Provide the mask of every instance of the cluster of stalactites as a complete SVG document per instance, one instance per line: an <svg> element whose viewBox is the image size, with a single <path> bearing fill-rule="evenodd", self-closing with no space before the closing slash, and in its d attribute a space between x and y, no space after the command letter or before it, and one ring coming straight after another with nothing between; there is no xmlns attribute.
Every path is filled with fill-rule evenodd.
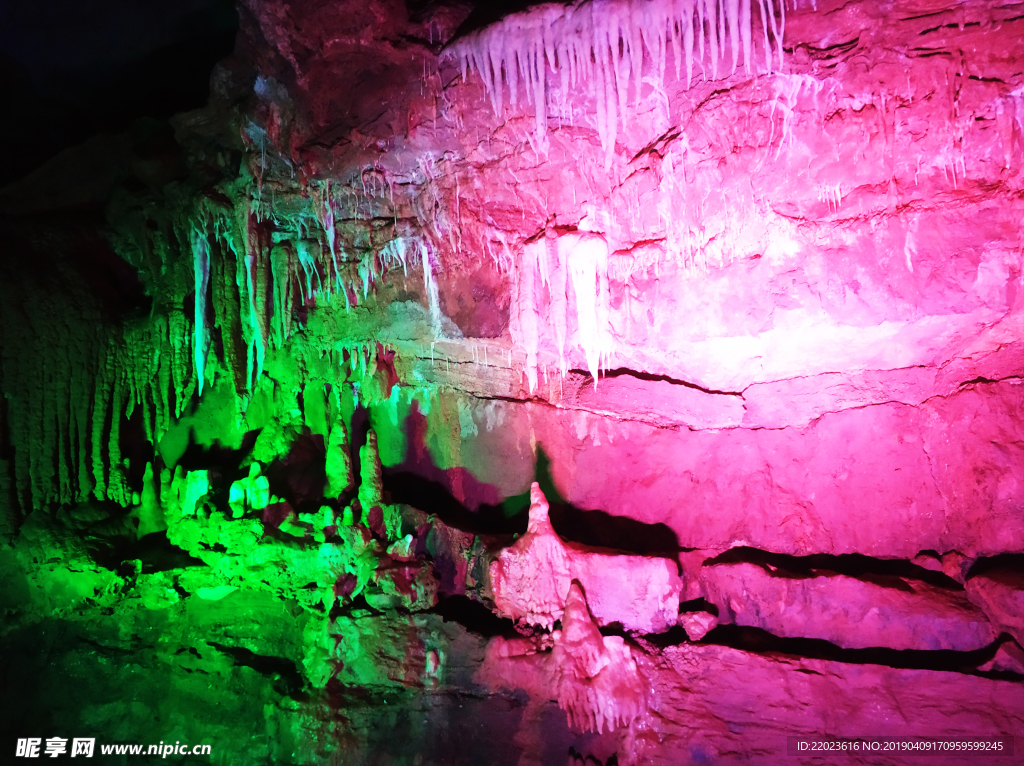
<svg viewBox="0 0 1024 766"><path fill-rule="evenodd" d="M399 266L406 271L420 259L434 327L440 327L437 287L427 245L413 238L395 238L361 260L348 260L334 235L334 221L327 187L317 209L282 228L260 219L248 198L231 208L206 197L171 225L173 245L167 251L191 255L191 264L163 298L163 309L117 328L106 325L88 295L76 295L72 307L55 292L28 281L0 285L0 332L0 371L8 401L4 424L13 457L0 489L12 491L22 509L108 498L127 507L133 500L128 478L131 468L120 446L126 423L133 420L154 447L210 381L213 368L228 373L238 394L251 391L270 349L281 348L297 328L293 317L297 306L343 293L347 305L367 295L373 282ZM347 355L352 377L364 378L375 363L373 345ZM194 304L185 314L186 294L194 290ZM156 248L154 243L138 241L140 253ZM171 271L170 259L163 263L163 274Z"/></svg>
<svg viewBox="0 0 1024 766"><path fill-rule="evenodd" d="M596 382L601 369L606 366L613 349L613 338L610 327L610 298L608 278L608 244L602 235L593 232L579 231L558 236L543 236L525 245L518 266L513 320L510 330L513 338L525 351L528 388L532 394L539 385L539 355L541 339L553 336L558 369L563 377L567 372L570 341L574 340L583 353L590 373ZM575 334L570 337L569 312L575 315Z"/></svg>
<svg viewBox="0 0 1024 766"><path fill-rule="evenodd" d="M10 387L13 404L9 417L10 435L13 446L15 491L22 507L41 508L53 503L70 504L92 498L110 499L126 507L133 500L127 477L131 467L121 450L121 428L137 414L146 439L155 445L177 417L181 417L196 387L186 320L179 310L127 325L121 336L106 336L101 332L79 332L68 322L53 343L41 342L32 350L34 358L28 362L23 358L7 366Z"/></svg>
<svg viewBox="0 0 1024 766"><path fill-rule="evenodd" d="M551 91L557 87L563 104L571 87L588 80L597 99L597 126L608 163L614 148L618 120L627 114L629 85L634 84L634 106L639 102L646 50L650 78L662 89L670 47L677 79L681 77L684 62L687 88L693 79L695 64L705 80L735 73L741 59L748 75L756 72L752 0L582 0L571 5L549 4L511 15L454 43L448 51L459 60L464 81L468 70L476 71L484 82L496 114L501 114L507 84L512 108L516 108L521 86L535 109L537 142L546 144L547 108ZM785 0L758 0L765 71L782 66Z"/></svg>
<svg viewBox="0 0 1024 766"><path fill-rule="evenodd" d="M233 211L204 206L195 214L190 236L195 287L194 366L201 394L211 342L206 300L213 305L213 326L220 328L225 367L235 371L236 387L247 392L261 375L268 350L281 348L296 329L292 314L299 305L309 306L322 299L343 298L347 311L367 297L374 283L400 265L404 273L418 258L424 269L424 286L428 299L435 335L440 332L440 312L437 288L427 244L409 237L397 237L357 260L348 258L337 238L330 188L326 185L314 195L312 215L297 218L293 228L283 229L261 220L249 201L240 202Z"/></svg>

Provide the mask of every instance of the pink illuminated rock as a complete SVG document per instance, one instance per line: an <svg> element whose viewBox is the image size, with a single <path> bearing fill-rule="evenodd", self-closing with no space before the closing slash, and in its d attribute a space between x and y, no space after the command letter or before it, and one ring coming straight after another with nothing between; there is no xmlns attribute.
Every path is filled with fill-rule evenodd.
<svg viewBox="0 0 1024 766"><path fill-rule="evenodd" d="M861 764L873 766L902 766L916 762L956 766L966 762L962 755L916 758L880 753L867 759L845 756L833 759L786 755L786 737L830 735L848 737L915 736L919 737L996 736L1020 737L1024 732L1024 687L1017 682L988 680L964 674L752 654L721 646L683 645L667 648L650 672L652 707L659 717L629 742L631 763L685 764L718 763L786 764ZM1016 764L1021 759L1015 757L991 758L991 763Z"/></svg>
<svg viewBox="0 0 1024 766"><path fill-rule="evenodd" d="M562 621L562 630L555 633L553 660L558 668L556 686L559 707L566 711L571 728L600 733L630 724L646 707L645 691L646 683L642 678L629 648L621 636L603 636L589 614L586 600L578 584L573 582L567 596Z"/></svg>
<svg viewBox="0 0 1024 766"><path fill-rule="evenodd" d="M982 609L998 630L1010 633L1019 643L1024 644L1024 573L1005 568L990 571L971 578L966 585L967 594L971 601Z"/></svg>
<svg viewBox="0 0 1024 766"><path fill-rule="evenodd" d="M477 675L477 682L495 688L523 689L535 700L557 699L559 707L566 712L570 727L579 731L601 733L629 726L647 710L649 684L638 665L638 661L647 662L643 655L634 656L633 651L620 636L603 636L591 615L583 591L575 581L568 590L562 618L562 630L534 639L496 637L488 644L485 660ZM551 652L542 651L554 645Z"/></svg>
<svg viewBox="0 0 1024 766"><path fill-rule="evenodd" d="M982 671L1009 672L1024 676L1024 649L1014 641L1010 641L1000 645L992 659L978 668Z"/></svg>
<svg viewBox="0 0 1024 766"><path fill-rule="evenodd" d="M749 563L709 565L702 574L707 600L718 605L720 622L761 628L778 636L823 639L846 648L885 647L899 649L972 651L990 644L998 635L983 613L960 592L945 590L922 582L893 577L860 579L822 571L804 579Z"/></svg>
<svg viewBox="0 0 1024 766"><path fill-rule="evenodd" d="M665 523L676 532L681 547L720 550L742 545L796 555L858 553L875 557L912 559L922 550L957 551L970 558L1024 549L1024 515L1018 511L1024 498L1024 386L1008 381L972 384L951 395L934 397L917 406L888 403L824 414L805 428L757 429L670 429L583 412L547 411L531 414L519 428L535 427L546 454L551 458L553 479L564 497L576 507L600 508L650 524Z"/></svg>
<svg viewBox="0 0 1024 766"><path fill-rule="evenodd" d="M684 644L667 648L656 657L634 656L648 684L649 714L638 716L627 728L616 730L610 746L617 749L619 764L675 764L732 763L813 765L825 762L820 756L786 756L786 736L901 737L1009 736L1024 737L1024 685L959 673L846 663L773 654L763 655L715 645ZM492 690L523 690L530 698L516 741L524 744L523 763L548 763L544 756L548 741L541 711L555 695L552 684L558 673L555 652L501 655L497 648L504 640L496 637L488 646L487 657L474 679ZM876 766L903 766L909 762L905 756L880 754L868 760L849 759L843 762ZM965 760L959 755L929 757L926 762L940 766L959 766ZM991 758L992 764L1017 764L1019 757Z"/></svg>
<svg viewBox="0 0 1024 766"><path fill-rule="evenodd" d="M679 623L684 629L691 641L699 641L710 631L716 627L719 623L718 617L708 612L690 612L679 615Z"/></svg>
<svg viewBox="0 0 1024 766"><path fill-rule="evenodd" d="M561 618L571 583L577 579L586 593L591 612L599 626L618 622L626 629L652 633L661 632L676 624L681 586L675 561L662 558L604 553L565 543L558 536L548 519L548 504L538 484L532 483L528 532L514 544L501 552L490 568L491 584L496 608L501 614L526 623L550 628Z"/></svg>
<svg viewBox="0 0 1024 766"><path fill-rule="evenodd" d="M912 559L912 563L930 571L942 572L963 585L966 580L966 575L974 561L955 551L948 552L941 556L929 551L923 552Z"/></svg>

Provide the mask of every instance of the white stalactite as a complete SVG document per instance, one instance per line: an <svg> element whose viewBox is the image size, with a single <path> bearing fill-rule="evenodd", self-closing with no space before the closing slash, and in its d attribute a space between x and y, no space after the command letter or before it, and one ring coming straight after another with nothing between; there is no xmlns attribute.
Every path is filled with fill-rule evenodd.
<svg viewBox="0 0 1024 766"><path fill-rule="evenodd" d="M544 273L539 266L539 262L545 248L544 239L525 245L518 275L518 292L519 320L522 344L526 352L526 372L529 392L533 394L538 388L538 360L541 293L544 286Z"/></svg>
<svg viewBox="0 0 1024 766"><path fill-rule="evenodd" d="M325 181L323 197L316 210L319 220L324 231L334 269L335 287L335 292L341 289L341 281L339 267L334 216L331 198L330 181Z"/></svg>
<svg viewBox="0 0 1024 766"><path fill-rule="evenodd" d="M598 234L580 234L568 253L568 268L575 294L579 344L584 353L589 370L596 384L599 372L610 352L610 335L608 329L609 308L608 263L608 247L606 241Z"/></svg>
<svg viewBox="0 0 1024 766"><path fill-rule="evenodd" d="M194 356L199 395L201 396L203 388L206 356L209 345L209 340L205 322L206 314L206 300L208 289L210 269L210 259L209 242L205 234L197 230L192 231L192 247L194 266L195 292L194 309L194 329L195 333Z"/></svg>
<svg viewBox="0 0 1024 766"><path fill-rule="evenodd" d="M717 79L727 39L732 60L728 72L734 75L741 59L748 75L755 74L752 0L580 0L568 7L552 3L511 15L455 42L447 52L458 60L464 81L472 70L482 79L496 117L501 115L506 84L512 109L516 110L521 79L535 112L537 146L544 150L547 145L547 111L550 94L557 87L561 102L567 100L567 87L592 79L597 102L596 126L609 164L614 149L619 117L626 119L630 84L634 89L633 109L639 104L645 49L656 87L663 89L668 46L672 47L677 80L684 62L687 87L693 82L694 52L706 78ZM757 0L766 70L782 67L785 0Z"/></svg>
<svg viewBox="0 0 1024 766"><path fill-rule="evenodd" d="M303 294L303 300L307 302L313 300L314 296L323 288L317 268L317 252L319 248L316 242L308 240L299 240L296 245L296 253L305 277L305 290ZM315 277L318 285L315 289L313 283ZM333 251L333 242L331 246Z"/></svg>
<svg viewBox="0 0 1024 766"><path fill-rule="evenodd" d="M552 329L559 370L564 377L568 370L568 354L570 298L569 287L571 282L576 322L575 342L583 353L589 370L596 382L613 349L613 341L610 326L610 298L608 278L608 245L601 233L578 231L559 236L547 235L524 245L516 276L514 323L511 328L513 340L524 350L526 357L525 371L530 394L535 392L539 383L540 347L543 339L551 337L544 328Z"/></svg>
<svg viewBox="0 0 1024 766"><path fill-rule="evenodd" d="M424 278L424 287L428 301L434 338L441 337L441 313L439 303L438 287L434 277L429 254L426 245L421 242L420 247Z"/></svg>

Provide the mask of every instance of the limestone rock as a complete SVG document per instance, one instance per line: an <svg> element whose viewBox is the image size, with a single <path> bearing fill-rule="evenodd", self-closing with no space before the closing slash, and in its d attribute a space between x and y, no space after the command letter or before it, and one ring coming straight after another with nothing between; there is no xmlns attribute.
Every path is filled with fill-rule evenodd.
<svg viewBox="0 0 1024 766"><path fill-rule="evenodd" d="M1019 644L1011 640L999 646L993 658L988 662L978 667L980 671L1009 672L1024 676L1024 651Z"/></svg>
<svg viewBox="0 0 1024 766"><path fill-rule="evenodd" d="M687 635L691 641L699 641L709 632L715 628L719 622L717 616L708 612L690 612L679 615L679 623L684 629Z"/></svg>
<svg viewBox="0 0 1024 766"><path fill-rule="evenodd" d="M982 609L997 629L1008 633L1014 637L1019 644L1024 644L1024 575L1020 571L1006 567L994 569L971 578L967 583L967 594L971 601Z"/></svg>
<svg viewBox="0 0 1024 766"><path fill-rule="evenodd" d="M707 599L718 606L720 622L757 627L779 636L823 639L846 648L885 647L899 649L972 651L990 644L998 635L983 612L972 604L962 592L947 590L925 583L897 577L875 577L863 579L822 571L811 577L797 577L750 563L708 565L702 573Z"/></svg>
<svg viewBox="0 0 1024 766"><path fill-rule="evenodd" d="M562 617L566 596L573 581L578 581L587 595L588 605L598 626L618 622L626 629L651 633L662 632L676 623L681 583L675 562L665 558L609 554L587 549L582 546L564 543L558 536L548 519L548 503L536 481L532 486L529 526L526 534L498 555L490 570L495 606L500 613L526 623L550 627Z"/></svg>

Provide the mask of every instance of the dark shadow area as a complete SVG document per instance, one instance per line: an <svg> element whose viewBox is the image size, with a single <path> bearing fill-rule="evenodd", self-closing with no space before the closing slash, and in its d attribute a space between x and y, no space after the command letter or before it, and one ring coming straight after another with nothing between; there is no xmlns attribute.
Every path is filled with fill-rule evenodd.
<svg viewBox="0 0 1024 766"><path fill-rule="evenodd" d="M505 517L503 505L481 505L475 511L468 508L454 498L444 485L410 472L384 469L384 488L392 502L410 505L426 513L435 515L448 526L475 534L524 534L527 526L527 514L523 512L511 517Z"/></svg>
<svg viewBox="0 0 1024 766"><path fill-rule="evenodd" d="M468 632L488 638L501 635L509 637L518 635L512 619L500 617L480 602L463 595L455 595L444 599L429 611L442 617L445 622L455 622L465 628Z"/></svg>
<svg viewBox="0 0 1024 766"><path fill-rule="evenodd" d="M310 433L307 427L304 433L296 438L286 456L270 465L264 472L268 479L271 493L286 500L297 513L315 513L320 507L326 482L326 449L323 436Z"/></svg>
<svg viewBox="0 0 1024 766"><path fill-rule="evenodd" d="M679 610L680 614L688 612L708 612L718 617L719 612L718 607L702 598L696 599L681 603Z"/></svg>
<svg viewBox="0 0 1024 766"><path fill-rule="evenodd" d="M562 497L554 483L551 471L551 461L542 446L538 445L536 449L536 460L534 480L537 482L549 503L562 505L567 503L566 499ZM529 490L524 494L526 507L529 507Z"/></svg>
<svg viewBox="0 0 1024 766"><path fill-rule="evenodd" d="M713 395L718 395L742 397L742 392L724 391L704 388L696 384L664 375L648 373L627 368L618 368L601 372L601 379L610 379L620 377L627 377L639 380L653 382L663 382ZM575 369L570 371L592 380L589 371Z"/></svg>
<svg viewBox="0 0 1024 766"><path fill-rule="evenodd" d="M470 486L469 495L496 495L496 489L477 481L464 469L458 468L445 471L434 465L424 441L426 430L424 417L414 406L407 420L406 428L411 454L418 456L399 466L384 469L384 489L391 502L407 504L441 519L446 525L475 534L522 534L526 532L530 499L529 492L506 498L500 503L480 503L474 511L457 499L446 485L451 482L450 471L458 471L462 487ZM557 490L552 477L550 460L542 449L537 449L535 479L548 500L552 525L563 541L580 545L642 555L674 557L680 549L675 531L664 524L649 524L599 511L582 510L566 502Z"/></svg>
<svg viewBox="0 0 1024 766"><path fill-rule="evenodd" d="M280 694L299 701L307 701L308 695L303 692L304 679L293 661L281 657L260 655L242 647L228 646L212 641L206 643L232 658L234 665L249 667L271 680L275 691Z"/></svg>
<svg viewBox="0 0 1024 766"><path fill-rule="evenodd" d="M167 538L166 532L161 531L148 534L136 541L119 544L115 541L111 544L102 546L86 545L95 563L128 577L135 572L132 562L141 561L141 574L149 574L157 572L189 567L207 566L202 560L193 557L184 550L171 543Z"/></svg>
<svg viewBox="0 0 1024 766"><path fill-rule="evenodd" d="M447 469L439 468L432 452L427 418L415 401L403 425L408 446L406 460L401 464L383 469L383 487L386 500L411 506L441 519L446 525L475 534L521 534L526 531L529 492L502 500L496 487L478 480L467 469L457 466ZM354 470L358 471L356 444L365 442L365 436L358 442L357 420L354 416L352 437ZM456 497L457 490L463 499Z"/></svg>
<svg viewBox="0 0 1024 766"><path fill-rule="evenodd" d="M248 475L248 469L242 467L242 463L251 452L261 430L255 429L243 435L239 448L235 449L222 445L218 442L208 446L197 444L194 437L194 432L190 434L188 445L176 464L175 472L179 466L183 472L206 470L210 472L210 487L209 500L216 508L228 509L231 483ZM196 406L198 399L194 396L192 406ZM161 460L157 465L163 465Z"/></svg>
<svg viewBox="0 0 1024 766"><path fill-rule="evenodd" d="M226 478L237 478L248 473L240 465L252 450L261 430L257 429L245 434L239 447L235 449L216 443L210 446L206 446L196 443L193 433L190 437L189 443L176 465L181 467L184 472L200 470L214 470Z"/></svg>
<svg viewBox="0 0 1024 766"><path fill-rule="evenodd" d="M615 516L603 511L584 511L567 504L552 504L550 506L550 519L555 530L564 541L591 547L596 547L642 555L674 557L679 550L678 540L674 531L663 523L648 524L626 517Z"/></svg>
<svg viewBox="0 0 1024 766"><path fill-rule="evenodd" d="M489 25L508 15L522 11L537 5L543 4L543 0L470 0L469 4L473 7L469 15L455 33L453 40ZM406 4L412 18L423 14L424 9L439 4L434 0L406 0Z"/></svg>
<svg viewBox="0 0 1024 766"><path fill-rule="evenodd" d="M5 235L0 245L0 281L10 295L22 298L16 303L25 303L37 291L54 297L70 307L97 311L104 320L114 324L150 315L153 297L147 295L137 272L117 254L101 232L107 224L101 213L94 211L62 211L57 221L52 214L36 214L14 218L0 215L0 223ZM37 307L25 305L26 312Z"/></svg>
<svg viewBox="0 0 1024 766"><path fill-rule="evenodd" d="M0 95L11 118L0 121L0 138L5 146L16 147L0 170L0 187L22 177L63 150L102 132L121 132L141 116L162 119L206 105L211 72L216 62L233 52L239 23L231 0L180 1L144 4L105 0L84 4L63 0L50 0L46 3L13 3L4 9L0 40Z"/></svg>
<svg viewBox="0 0 1024 766"><path fill-rule="evenodd" d="M674 625L669 630L662 633L645 635L644 641L659 649L663 649L672 646L687 643L689 638L684 629L678 625Z"/></svg>
<svg viewBox="0 0 1024 766"><path fill-rule="evenodd" d="M1016 554L1009 553L983 558L979 558L971 567L967 574L967 579L980 575L996 571L1016 573L1019 577L1024 578L1024 554Z"/></svg>
<svg viewBox="0 0 1024 766"><path fill-rule="evenodd" d="M354 612L366 612L374 614L380 614L380 610L373 607L368 604L362 592L354 597L343 602L339 600L334 605L330 611L329 616L333 621L339 617L351 617ZM347 593L345 596L339 596L339 598L347 597Z"/></svg>
<svg viewBox="0 0 1024 766"><path fill-rule="evenodd" d="M422 690L380 685L371 687L343 684L333 677L326 685L328 705L339 714L336 720L357 722L359 734L350 733L356 726L337 726L336 733L340 750L359 753L355 762L369 766L422 763L449 766L514 766L520 762L523 747L516 742L516 735L521 729L528 700L523 692L502 691L485 695L458 690ZM545 708L540 726L547 741L552 741L550 757L545 757L542 763L565 764L565 753L573 739L565 722L565 714L552 703L548 705L555 710L549 717Z"/></svg>
<svg viewBox="0 0 1024 766"><path fill-rule="evenodd" d="M542 448L538 447L535 474L535 479L549 502L549 517L556 532L563 541L591 547L596 547L642 555L675 557L679 550L678 538L673 530L663 523L649 524L626 517L618 516L599 510L583 510L568 503L559 493L552 478L550 460ZM529 493L525 498L527 509L529 504Z"/></svg>
<svg viewBox="0 0 1024 766"><path fill-rule="evenodd" d="M897 668L955 672L1024 682L1024 677L1011 673L980 672L977 668L992 659L1000 645L1011 638L1005 634L987 647L967 652L948 650L901 650L879 647L847 649L821 639L780 637L758 628L733 625L719 625L708 633L700 643L723 646L759 654L777 654L852 664L874 664Z"/></svg>
<svg viewBox="0 0 1024 766"><path fill-rule="evenodd" d="M714 558L704 562L704 567L720 564L753 563L759 566L776 568L771 575L782 577L813 577L831 572L857 578L882 586L906 589L906 584L900 582L900 578L916 580L944 589L962 591L962 585L943 573L926 569L905 560L878 559L860 554L817 554L800 557L769 552L747 547L737 547L725 552Z"/></svg>
<svg viewBox="0 0 1024 766"><path fill-rule="evenodd" d="M592 755L585 755L580 752L574 747L570 747L568 755L569 759L568 763L572 766L618 766L619 763L617 754L614 754L605 761L598 758Z"/></svg>
<svg viewBox="0 0 1024 766"><path fill-rule="evenodd" d="M119 447L122 458L127 459L129 465L126 475L127 482L130 489L135 492L141 492L143 487L146 465L152 461L156 463L156 478L159 479L159 467L163 462L155 460L154 451L154 446L147 437L144 420L145 414L144 409L138 405L134 410L130 418L120 420L118 436Z"/></svg>
<svg viewBox="0 0 1024 766"><path fill-rule="evenodd" d="M360 403L354 411L351 420L351 424L348 435L349 450L354 480L356 487L360 484L361 470L361 463L360 450L366 445L371 424L369 411Z"/></svg>

